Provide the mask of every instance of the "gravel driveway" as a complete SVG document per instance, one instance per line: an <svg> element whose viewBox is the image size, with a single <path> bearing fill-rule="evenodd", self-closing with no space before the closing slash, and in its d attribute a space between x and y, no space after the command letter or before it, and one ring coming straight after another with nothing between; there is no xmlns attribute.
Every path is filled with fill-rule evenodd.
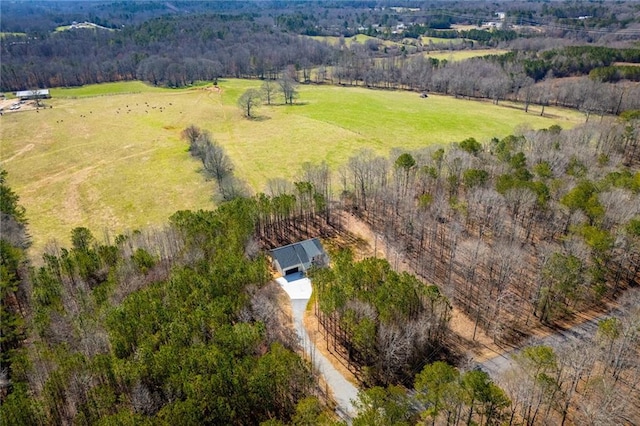
<svg viewBox="0 0 640 426"><path fill-rule="evenodd" d="M358 389L341 375L333 366L328 359L317 350L315 344L310 339L303 322L304 314L312 291L310 279L304 278L293 281L288 281L283 278L278 278L277 281L289 296L291 301L293 319L295 328L305 352L309 355L313 362L314 366L321 374L330 388L337 404L336 413L344 420L350 424L352 418L356 415L356 411L352 401L357 399L358 393Z"/></svg>

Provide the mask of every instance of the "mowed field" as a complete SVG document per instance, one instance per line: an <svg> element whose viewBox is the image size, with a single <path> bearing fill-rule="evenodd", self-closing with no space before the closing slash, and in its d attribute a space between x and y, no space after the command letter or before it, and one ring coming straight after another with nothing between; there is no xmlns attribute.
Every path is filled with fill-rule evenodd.
<svg viewBox="0 0 640 426"><path fill-rule="evenodd" d="M331 45L338 45L341 41L343 39L346 46L350 47L354 43L365 44L368 40L373 40L385 46L395 46L400 47L404 44L390 40L386 40L364 34L357 34L351 37L323 36L304 36L320 42L325 42Z"/></svg>
<svg viewBox="0 0 640 426"><path fill-rule="evenodd" d="M46 101L49 109L9 113L1 117L0 158L9 175L9 183L26 209L34 244L32 254L40 252L51 239L68 246L70 230L78 226L87 226L100 238L105 230L113 235L130 230L162 225L173 212L183 209L206 209L215 207L212 198L214 186L199 173L200 164L187 153L187 144L179 138L181 130L192 123L210 131L214 139L224 146L234 163L236 176L247 181L254 191L263 191L269 178L297 179L301 163L325 161L335 170L359 150L366 147L387 156L392 148L416 149L433 144L444 144L472 137L482 141L507 135L520 125L540 128L558 124L566 128L584 120L579 113L549 108L545 111L554 118L538 117L534 107L528 115L519 109L434 95L422 100L416 93L372 90L331 86L301 86L295 106L262 106L256 110L258 117L252 120L244 119L236 104L238 96L248 88L259 88L260 81L224 80L215 88L210 86L179 90L153 88L138 82L90 86L85 88L52 90L52 99Z"/></svg>
<svg viewBox="0 0 640 426"><path fill-rule="evenodd" d="M509 52L508 50L498 49L478 49L476 50L466 50L450 51L446 50L427 52L423 52L423 56L429 57L440 60L455 61L462 61L468 59L490 55L501 55Z"/></svg>

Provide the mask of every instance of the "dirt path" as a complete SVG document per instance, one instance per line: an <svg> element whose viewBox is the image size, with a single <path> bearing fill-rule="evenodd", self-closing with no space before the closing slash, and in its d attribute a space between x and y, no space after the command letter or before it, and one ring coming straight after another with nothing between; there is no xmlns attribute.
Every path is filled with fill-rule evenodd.
<svg viewBox="0 0 640 426"><path fill-rule="evenodd" d="M456 352L467 355L469 361L483 366L488 372L495 374L502 372L511 364L510 354L517 352L521 348L509 346L500 346L494 343L492 338L478 328L474 340L474 322L459 309L453 307L452 318L450 324L450 328L454 335L453 342ZM571 338L584 337L595 332L597 328L597 322L604 317L607 313L618 306L614 301L610 301L600 308L578 313L569 320L559 322L556 328L540 325L531 329L531 342L542 344L561 343L565 342ZM343 224L347 230L369 243L369 248L358 253L362 257L379 256L387 258L392 267L401 272L405 271L416 275L407 263L400 258L398 252L386 244L383 238L375 234L366 223L352 215L342 212L342 218Z"/></svg>
<svg viewBox="0 0 640 426"><path fill-rule="evenodd" d="M4 160L0 161L0 163L7 163L11 161L17 157L31 150L36 146L32 143L25 146L10 157Z"/></svg>
<svg viewBox="0 0 640 426"><path fill-rule="evenodd" d="M529 344L557 346L572 340L582 340L594 335L597 331L599 321L607 316L601 315L590 319L582 323L546 336L533 339ZM514 366L512 355L516 354L521 348L500 354L494 357L484 360L480 365L485 372L489 373L493 378L498 377L507 370Z"/></svg>
<svg viewBox="0 0 640 426"><path fill-rule="evenodd" d="M473 358L469 361L480 362L494 357L513 349L497 346L491 338L478 328L474 340L474 322L457 308L453 306L450 328L457 338L451 339L458 346L457 351L467 353ZM368 246L356 253L359 258L374 257L385 257L394 268L399 272L408 272L416 275L407 262L402 259L400 254L386 243L384 239L374 233L366 223L354 216L342 211L342 223L347 230L368 243Z"/></svg>

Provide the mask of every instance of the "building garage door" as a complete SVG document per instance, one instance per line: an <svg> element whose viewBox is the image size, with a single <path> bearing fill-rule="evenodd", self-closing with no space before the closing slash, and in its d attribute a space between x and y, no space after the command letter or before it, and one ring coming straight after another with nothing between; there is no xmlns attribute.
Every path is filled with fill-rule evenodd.
<svg viewBox="0 0 640 426"><path fill-rule="evenodd" d="M284 274L287 275L300 272L299 269L299 267L295 267L284 271Z"/></svg>

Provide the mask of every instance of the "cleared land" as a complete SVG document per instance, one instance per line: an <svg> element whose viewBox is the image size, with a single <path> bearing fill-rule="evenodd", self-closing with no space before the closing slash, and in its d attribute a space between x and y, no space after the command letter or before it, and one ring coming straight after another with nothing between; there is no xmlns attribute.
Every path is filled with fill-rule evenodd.
<svg viewBox="0 0 640 426"><path fill-rule="evenodd" d="M436 37L422 36L421 39L421 43L426 46L430 43L438 45L439 44L454 44L452 45L462 44L465 40L466 39L458 38L440 38Z"/></svg>
<svg viewBox="0 0 640 426"><path fill-rule="evenodd" d="M75 24L59 26L53 31L56 32L65 31L73 29L101 29L111 31L115 31L111 28L108 28L94 23L88 22L83 22Z"/></svg>
<svg viewBox="0 0 640 426"><path fill-rule="evenodd" d="M477 50L439 51L428 52L422 53L426 56L440 60L455 61L460 61L476 57L479 57L489 55L499 55L504 54L509 52L508 50L496 49L479 49Z"/></svg>
<svg viewBox="0 0 640 426"><path fill-rule="evenodd" d="M386 46L396 46L400 47L403 44L394 41L386 40L364 34L357 34L351 37L322 36L308 36L308 37L318 41L325 42L332 45L338 45L341 39L344 39L345 45L350 46L354 43L358 43L363 44L369 40L373 40L378 42Z"/></svg>
<svg viewBox="0 0 640 426"><path fill-rule="evenodd" d="M26 33L18 32L0 32L0 38L2 38L10 36L26 36Z"/></svg>
<svg viewBox="0 0 640 426"><path fill-rule="evenodd" d="M219 83L220 88L206 87L182 90L158 89L139 83L117 83L74 89L56 89L45 103L52 108L6 114L1 118L0 157L9 174L9 182L26 208L34 243L33 252L38 253L53 237L67 245L71 228L87 226L99 237L105 229L115 233L163 224L175 210L212 208L213 183L206 181L199 172L200 164L189 156L186 143L180 140L180 131L191 123L206 129L224 146L234 162L236 175L249 183L254 190L263 191L269 178L295 179L303 161L319 162L324 160L335 170L360 148L368 147L384 156L394 147L414 149L433 144L442 144L474 137L481 141L506 135L522 125L538 128L559 124L566 128L584 120L578 112L547 108L546 112L554 118L539 117L534 110L528 114L518 109L434 95L422 100L416 93L372 90L329 86L300 86L300 98L294 106L277 105L260 107L254 120L244 120L236 104L237 97L248 88L261 86L259 81L227 80ZM104 96L109 91L120 94Z"/></svg>
<svg viewBox="0 0 640 426"><path fill-rule="evenodd" d="M378 42L385 46L401 48L402 46L414 48L411 52L415 51L415 47L419 44L428 47L430 44L435 47L444 48L450 45L457 45L463 43L464 39L458 38L453 39L423 36L419 40L410 38L406 38L399 42L379 38L363 34L358 34L351 37L344 38L344 42L346 46L350 46L354 43L364 44L367 40L373 40ZM333 36L310 36L308 37L318 41L322 41L332 45L338 45L342 38Z"/></svg>

